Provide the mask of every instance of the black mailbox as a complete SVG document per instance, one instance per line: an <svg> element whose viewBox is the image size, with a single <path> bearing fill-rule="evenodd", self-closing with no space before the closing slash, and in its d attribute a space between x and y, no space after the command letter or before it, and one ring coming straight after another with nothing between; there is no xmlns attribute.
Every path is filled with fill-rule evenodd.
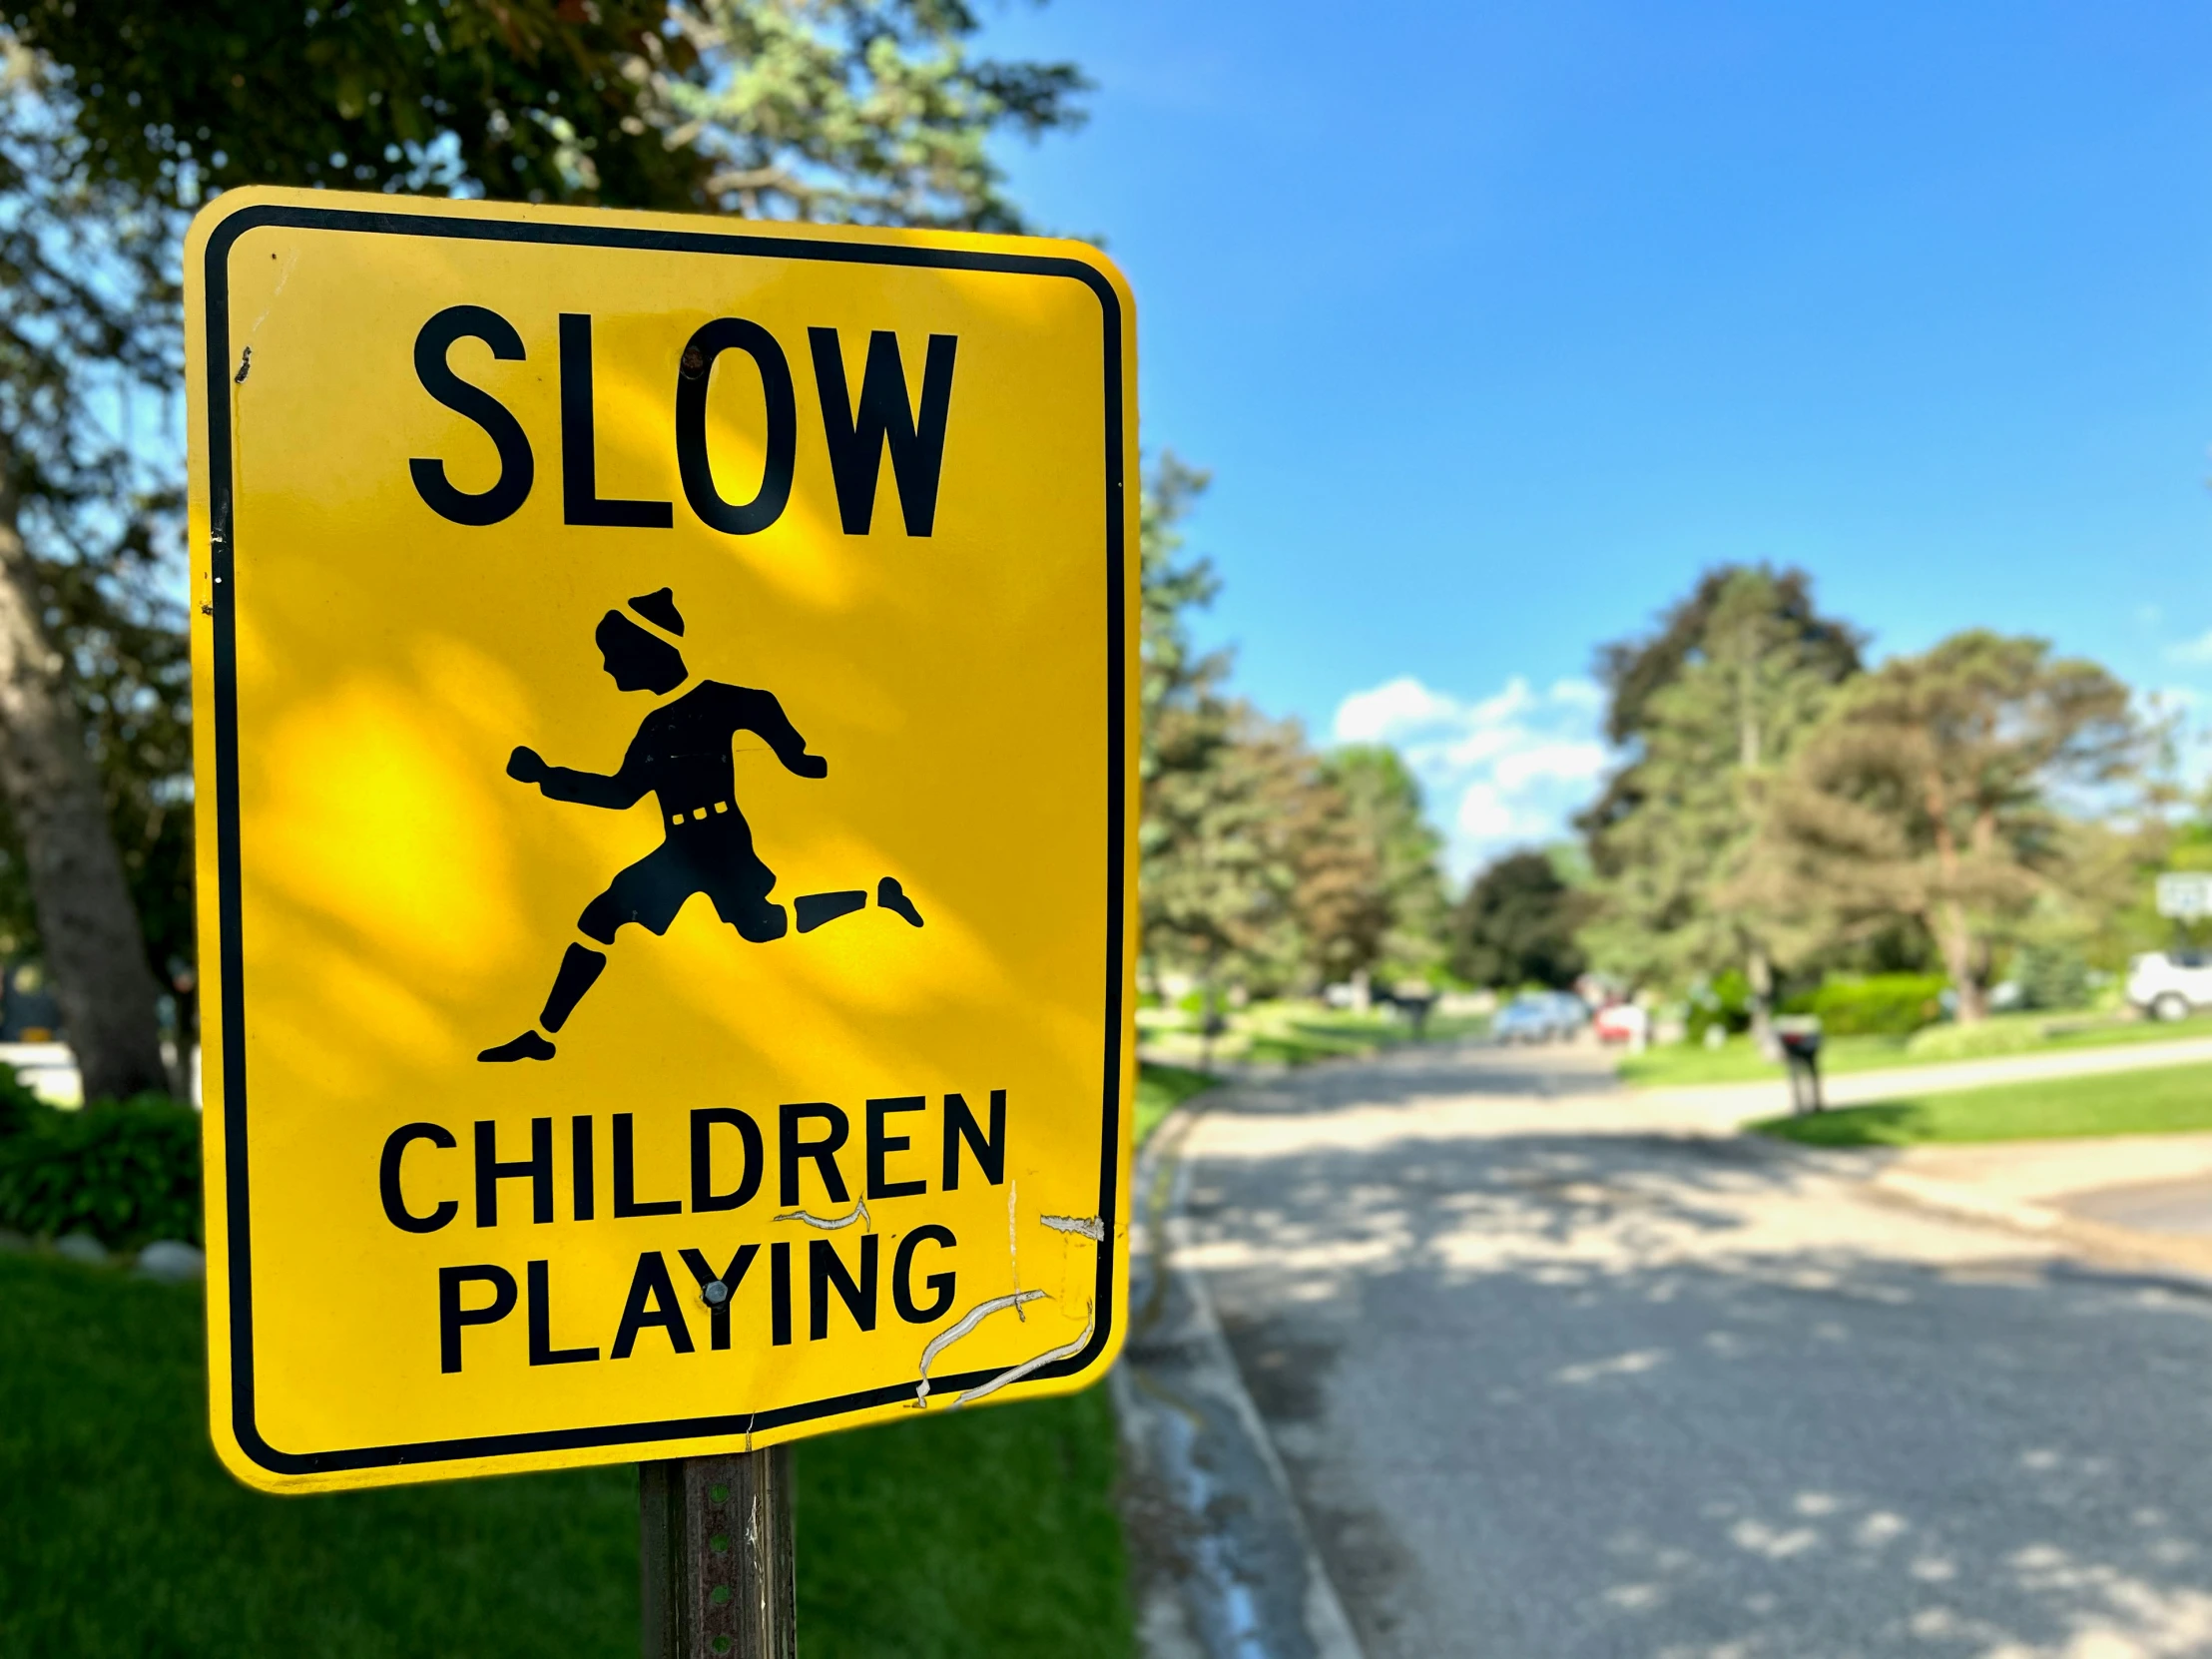
<svg viewBox="0 0 2212 1659"><path fill-rule="evenodd" d="M1813 1017L1790 1017L1776 1021L1775 1034L1788 1067L1793 1113L1817 1112L1823 1109L1817 1058L1823 1041L1820 1021Z"/></svg>

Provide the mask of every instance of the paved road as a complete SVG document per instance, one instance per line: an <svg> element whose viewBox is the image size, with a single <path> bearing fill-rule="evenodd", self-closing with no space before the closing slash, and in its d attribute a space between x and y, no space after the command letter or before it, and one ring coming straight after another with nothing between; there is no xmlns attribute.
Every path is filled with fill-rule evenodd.
<svg viewBox="0 0 2212 1659"><path fill-rule="evenodd" d="M2212 1181L2192 1179L2128 1186L2080 1196L2067 1203L2066 1209L2085 1218L2151 1233L2195 1238L2212 1237Z"/></svg>
<svg viewBox="0 0 2212 1659"><path fill-rule="evenodd" d="M1192 1134L1187 1262L1205 1274L1236 1357L1372 1659L1472 1655L1495 1659L1811 1659L1899 1655L2001 1659L2212 1655L2212 1299L2152 1282L2104 1276L2053 1258L2048 1246L1875 1202L1848 1178L1690 1130L1711 1119L1606 1089L1589 1056L1430 1049L1230 1090Z"/></svg>

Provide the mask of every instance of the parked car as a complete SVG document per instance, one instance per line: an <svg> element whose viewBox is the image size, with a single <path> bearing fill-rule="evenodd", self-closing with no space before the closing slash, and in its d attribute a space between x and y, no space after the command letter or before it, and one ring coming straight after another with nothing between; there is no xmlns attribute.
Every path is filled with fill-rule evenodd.
<svg viewBox="0 0 2212 1659"><path fill-rule="evenodd" d="M2128 1001L2158 1019L2172 1021L2184 1018L2194 1009L2212 1007L2212 950L2182 949L2169 952L2149 952L2133 957L2126 986Z"/></svg>
<svg viewBox="0 0 2212 1659"><path fill-rule="evenodd" d="M1601 1044L1625 1044L1640 1050L1648 1042L1649 1018L1647 1010L1635 1003L1615 1003L1598 1010L1593 1022L1595 1033Z"/></svg>
<svg viewBox="0 0 2212 1659"><path fill-rule="evenodd" d="M1491 1021L1491 1034L1497 1041L1509 1043L1554 1041L1571 1037L1588 1021L1588 1010L1580 999L1569 992L1525 992L1501 1008Z"/></svg>

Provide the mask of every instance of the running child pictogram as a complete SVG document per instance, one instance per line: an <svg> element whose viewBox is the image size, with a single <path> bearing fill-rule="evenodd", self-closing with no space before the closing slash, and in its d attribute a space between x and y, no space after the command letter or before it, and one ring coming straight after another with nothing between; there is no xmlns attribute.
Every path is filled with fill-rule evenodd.
<svg viewBox="0 0 2212 1659"><path fill-rule="evenodd" d="M633 921L662 936L690 897L703 893L743 940L761 945L784 937L793 919L769 897L779 878L760 856L735 792L734 739L745 731L759 736L790 773L814 781L828 776L828 760L812 753L772 692L707 680L692 683L689 669L670 637L682 638L685 626L670 588L664 587L605 613L594 634L606 670L619 689L668 699L646 715L617 772L606 775L551 766L529 746L514 749L506 773L552 800L621 812L652 793L659 804L665 838L659 847L621 872L578 916L577 931L598 946L611 948L620 927ZM607 965L606 949L574 941L568 946L536 1026L479 1053L479 1061L550 1060L557 1051L552 1040ZM865 888L806 893L793 901L799 933L867 906ZM885 875L875 884L875 904L919 928L924 920L895 877Z"/></svg>

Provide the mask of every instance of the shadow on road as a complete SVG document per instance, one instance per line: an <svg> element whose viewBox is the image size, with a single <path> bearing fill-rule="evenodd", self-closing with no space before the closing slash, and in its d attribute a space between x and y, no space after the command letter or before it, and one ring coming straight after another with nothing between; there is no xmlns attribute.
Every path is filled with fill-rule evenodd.
<svg viewBox="0 0 2212 1659"><path fill-rule="evenodd" d="M1847 1180L1728 1141L1611 1133L1462 1135L1423 1121L1417 1103L1466 1084L1466 1068L1345 1068L1223 1102L1199 1149L1190 1191L1191 1264L1205 1272L1238 1361L1370 1654L1750 1659L1893 1654L2094 1659L2212 1653L2212 1573L2202 1535L2212 1493L2212 1302L2179 1288L2070 1271L2024 1241L1867 1202Z"/></svg>

